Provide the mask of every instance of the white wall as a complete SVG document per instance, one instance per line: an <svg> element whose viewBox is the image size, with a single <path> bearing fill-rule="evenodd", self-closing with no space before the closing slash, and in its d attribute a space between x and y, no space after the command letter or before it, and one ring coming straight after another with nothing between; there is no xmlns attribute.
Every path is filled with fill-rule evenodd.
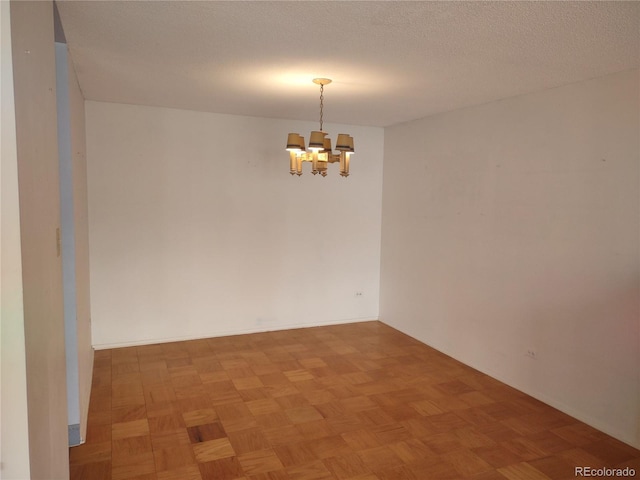
<svg viewBox="0 0 640 480"><path fill-rule="evenodd" d="M90 324L87 202L84 101L66 44L56 42L56 74L60 179L60 192L64 301L69 437L69 444L74 446L85 441L93 361Z"/></svg>
<svg viewBox="0 0 640 480"><path fill-rule="evenodd" d="M20 235L15 113L13 78L10 8L9 2L0 2L0 90L1 133L0 148L0 294L0 368L0 479L30 479L26 374L26 361Z"/></svg>
<svg viewBox="0 0 640 480"><path fill-rule="evenodd" d="M80 443L79 427L81 414L80 409L79 377L78 372L76 288L75 244L72 155L70 124L69 93L69 69L67 48L66 44L55 42L58 135L61 233L63 283L67 393L67 408L69 431L69 445L76 445Z"/></svg>
<svg viewBox="0 0 640 480"><path fill-rule="evenodd" d="M307 163L303 177L291 177L288 172L288 155L284 148L289 130L306 135L318 125L313 122L288 121L86 101L91 281L91 309L94 346L103 347L374 319L378 318L383 134L382 128L324 125L334 140L342 130L355 136L356 150L349 179L340 177L335 163L326 178L312 177Z"/></svg>
<svg viewBox="0 0 640 480"><path fill-rule="evenodd" d="M93 368L93 353L91 333L90 298L89 249L87 183L87 165L86 154L84 98L79 86L72 60L68 65L71 150L73 202L75 245L76 312L79 396L80 416L80 435L82 443L86 438L87 423Z"/></svg>
<svg viewBox="0 0 640 480"><path fill-rule="evenodd" d="M639 78L636 70L443 114L385 129L385 148L381 278L381 320L478 369L508 383L628 443L640 448L640 297ZM524 354L528 348L537 352L535 361Z"/></svg>
<svg viewBox="0 0 640 480"><path fill-rule="evenodd" d="M60 226L54 37L53 22L53 2L23 2L10 3L18 177L26 370L30 473L30 479L68 479L67 418L65 352L61 260L56 231Z"/></svg>

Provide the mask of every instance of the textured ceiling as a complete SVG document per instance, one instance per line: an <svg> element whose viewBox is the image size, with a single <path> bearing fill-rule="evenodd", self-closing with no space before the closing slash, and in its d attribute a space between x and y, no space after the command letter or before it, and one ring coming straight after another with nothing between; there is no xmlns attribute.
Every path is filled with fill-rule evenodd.
<svg viewBox="0 0 640 480"><path fill-rule="evenodd" d="M325 121L362 125L385 126L434 114L626 70L640 66L640 2L535 2L257 1L159 2L151 1L57 1L64 31L85 99L246 115L309 120L318 120L318 87L310 81L315 77L330 77L334 82L325 88Z"/></svg>

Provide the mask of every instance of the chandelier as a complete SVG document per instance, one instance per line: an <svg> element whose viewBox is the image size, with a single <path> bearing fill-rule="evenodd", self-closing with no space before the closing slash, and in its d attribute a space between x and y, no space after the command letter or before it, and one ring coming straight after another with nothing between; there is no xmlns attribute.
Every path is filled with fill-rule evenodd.
<svg viewBox="0 0 640 480"><path fill-rule="evenodd" d="M311 162L313 175L320 173L323 177L327 175L327 164L339 162L341 176L345 177L349 176L349 167L350 157L354 152L354 142L352 136L345 134L338 134L336 145L338 153L334 154L331 145L331 140L323 130L323 114L324 86L331 83L332 79L322 78L315 78L312 82L320 86L320 130L311 132L309 140L309 152L306 151L304 137L296 133L289 133L286 148L290 155L290 174L302 175L302 162Z"/></svg>

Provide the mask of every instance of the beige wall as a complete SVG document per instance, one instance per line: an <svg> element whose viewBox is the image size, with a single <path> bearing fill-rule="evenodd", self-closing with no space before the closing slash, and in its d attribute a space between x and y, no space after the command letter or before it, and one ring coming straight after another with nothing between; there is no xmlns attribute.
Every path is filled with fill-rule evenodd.
<svg viewBox="0 0 640 480"><path fill-rule="evenodd" d="M25 346L20 235L15 118L11 40L10 7L9 2L0 2L0 89L0 130L1 134L0 151L0 273L0 306L0 398L0 478L7 480L21 480L30 478Z"/></svg>
<svg viewBox="0 0 640 480"><path fill-rule="evenodd" d="M639 78L636 70L435 116L385 129L384 175L380 319L454 357L640 448L640 317ZM535 351L536 360L525 355L528 349Z"/></svg>
<svg viewBox="0 0 640 480"><path fill-rule="evenodd" d="M14 77L22 264L27 381L27 395L30 467L32 479L68 479L66 382L61 267L61 259L57 252L56 231L59 226L59 204L54 39L53 26L53 6L51 2L11 2L11 27Z"/></svg>
<svg viewBox="0 0 640 480"><path fill-rule="evenodd" d="M306 164L303 177L290 177L285 142L289 130L305 134L317 127L317 123L268 119L86 101L92 322L94 344L98 347L211 336L374 319L378 317L383 131L379 128L325 125L334 140L342 130L355 136L356 153L352 160L352 176L340 178L335 164L325 179L311 175Z"/></svg>

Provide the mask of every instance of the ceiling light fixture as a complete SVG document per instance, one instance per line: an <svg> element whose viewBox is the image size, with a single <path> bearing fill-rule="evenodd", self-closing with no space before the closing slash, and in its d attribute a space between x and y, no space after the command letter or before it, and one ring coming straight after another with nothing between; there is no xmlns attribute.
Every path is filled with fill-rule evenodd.
<svg viewBox="0 0 640 480"><path fill-rule="evenodd" d="M315 78L312 82L320 86L320 130L311 132L309 143L310 152L306 152L304 137L296 133L289 133L286 148L290 155L290 174L302 175L302 162L312 162L312 174L320 173L323 177L327 175L327 163L340 162L340 175L346 178L349 174L349 167L350 157L354 152L354 140L349 134L338 134L336 148L340 152L334 155L331 145L331 140L323 130L323 114L324 86L331 83L332 79L322 78Z"/></svg>

